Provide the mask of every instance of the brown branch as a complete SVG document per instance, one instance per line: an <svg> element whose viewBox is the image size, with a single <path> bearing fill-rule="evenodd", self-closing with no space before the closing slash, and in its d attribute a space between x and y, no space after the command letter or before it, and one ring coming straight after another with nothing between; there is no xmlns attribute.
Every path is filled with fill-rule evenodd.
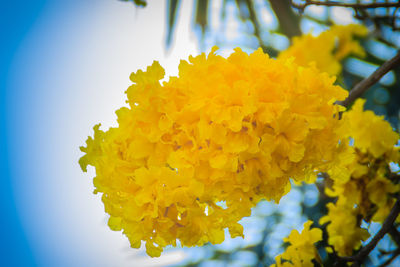
<svg viewBox="0 0 400 267"><path fill-rule="evenodd" d="M381 239L393 228L393 224L398 216L400 212L400 200L397 200L392 209L390 213L382 225L382 226L379 232L374 236L370 242L359 250L357 254L349 257L340 257L338 260L341 262L354 262L352 266L359 266L376 246Z"/></svg>
<svg viewBox="0 0 400 267"><path fill-rule="evenodd" d="M348 98L343 101L337 102L337 103L346 107L347 107L354 101L359 97L368 89L377 82L387 73L391 70L393 69L400 64L400 51L398 51L398 53L392 58L384 63L377 69L368 77L364 79L353 87L353 88L350 92Z"/></svg>
<svg viewBox="0 0 400 267"><path fill-rule="evenodd" d="M332 6L341 7L346 7L356 9L362 9L379 8L400 7L400 3L362 3L345 3L333 1L326 1L326 2L310 0L306 0L304 4L298 4L292 1L292 6L302 11L308 6L310 5L325 6L334 7Z"/></svg>
<svg viewBox="0 0 400 267"><path fill-rule="evenodd" d="M393 253L393 255L387 260L382 264L379 266L382 267L389 266L396 257L400 255L400 248L397 248Z"/></svg>
<svg viewBox="0 0 400 267"><path fill-rule="evenodd" d="M259 47L260 45L264 50L264 43L261 36L260 29L260 24L257 17L252 1L248 0L245 0L245 2L249 12L250 20L252 23L254 27L254 34L256 37L259 43Z"/></svg>
<svg viewBox="0 0 400 267"><path fill-rule="evenodd" d="M393 226L389 231L389 233L392 239L396 244L396 245L400 247L400 234L398 230Z"/></svg>
<svg viewBox="0 0 400 267"><path fill-rule="evenodd" d="M285 35L290 39L295 36L301 35L300 24L300 18L290 7L292 3L291 0L269 0L270 5L278 20L280 28Z"/></svg>

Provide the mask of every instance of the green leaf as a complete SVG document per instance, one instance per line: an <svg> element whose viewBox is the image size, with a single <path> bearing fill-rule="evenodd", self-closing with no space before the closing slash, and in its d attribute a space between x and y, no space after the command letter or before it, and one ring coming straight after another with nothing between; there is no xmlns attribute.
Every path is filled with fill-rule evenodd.
<svg viewBox="0 0 400 267"><path fill-rule="evenodd" d="M167 5L167 30L166 47L169 48L171 44L173 36L173 33L175 25L178 15L177 13L179 5L179 0L169 0Z"/></svg>

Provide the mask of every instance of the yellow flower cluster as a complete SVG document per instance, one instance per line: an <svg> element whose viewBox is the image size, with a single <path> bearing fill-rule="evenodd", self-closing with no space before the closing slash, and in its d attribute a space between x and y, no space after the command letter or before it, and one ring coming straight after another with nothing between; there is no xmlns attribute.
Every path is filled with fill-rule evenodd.
<svg viewBox="0 0 400 267"><path fill-rule="evenodd" d="M146 70L131 74L131 79L134 83L127 91L129 107L117 111L118 127L102 132L97 124L94 128L94 138L89 137L86 147L80 148L85 154L79 161L84 172L89 164L96 168L95 191L103 193L102 199L106 212L110 214L109 225L112 230L122 230L129 239L132 247L138 248L144 240L149 256L159 256L165 246L171 245L175 246L177 238L183 246L201 245L207 242L218 243L224 241L224 229L228 227L232 237L243 235L243 228L238 222L242 217L250 215L252 207L262 198L278 201L290 188L289 177L299 181L315 181L317 167L324 166L335 159L335 150L339 141L336 131L340 122L337 115L341 108L333 103L338 100L344 100L348 93L340 87L333 85L334 79L312 67L300 67L291 59L271 59L260 49L249 55L237 49L227 58L215 55L215 47L208 56L204 54L180 62L179 77L171 77L168 82L159 83L164 76L164 69L156 62Z"/></svg>
<svg viewBox="0 0 400 267"><path fill-rule="evenodd" d="M311 63L316 65L317 68L332 75L338 75L341 71L341 66L340 61L350 54L353 54L359 56L364 56L365 52L359 42L353 39L353 36L363 37L367 35L368 30L365 26L356 24L351 24L349 25L336 25L331 27L330 29L315 37L309 34L293 38L293 44L286 50L281 52L278 58L284 59L293 57L296 63L302 66L307 66Z"/></svg>
<svg viewBox="0 0 400 267"><path fill-rule="evenodd" d="M296 230L292 230L292 231L288 237L284 239L284 242L288 242L291 244L286 248L285 252L275 258L277 264L272 264L271 267L289 267L293 266L304 267L314 267L313 259L320 261L319 255L317 250L314 244L317 242L322 240L322 230L318 228L309 229L313 222L308 220L304 225L304 230L300 233Z"/></svg>
<svg viewBox="0 0 400 267"><path fill-rule="evenodd" d="M359 99L354 104L351 110L344 113L343 118L344 123L341 129L341 135L345 137L351 137L354 141L354 147L364 154L369 154L376 159L383 157L392 160L397 160L397 153L393 151L398 140L399 136L396 132L394 132L390 124L384 120L383 116L377 116L371 111L364 111L363 108L365 100Z"/></svg>
<svg viewBox="0 0 400 267"><path fill-rule="evenodd" d="M338 198L337 203L328 203L329 214L320 219L320 223L332 222L327 226L329 242L341 256L349 255L361 245L361 240L365 240L369 236L366 230L360 228L361 220L381 222L386 218L394 204L395 200L390 194L400 192L400 186L389 178L390 170L389 163L394 162L398 163L400 158L399 149L395 146L399 138L398 134L392 130L390 124L381 117L377 116L371 111L363 111L364 100L358 99L351 110L343 114L343 123L339 131L344 140L352 138L353 145L349 148L353 150L354 156L348 160L345 166L348 171L339 171L332 169L327 171L334 182L332 188L327 188L326 193L330 196Z"/></svg>
<svg viewBox="0 0 400 267"><path fill-rule="evenodd" d="M318 223L323 224L330 222L327 226L328 238L328 243L334 247L337 254L341 256L347 256L352 255L353 249L358 249L361 245L361 240L366 240L369 236L368 230L360 228L361 218L356 217L358 214L356 209L355 209L349 205L343 205L343 203L328 203L327 207L328 209L328 214L322 217Z"/></svg>

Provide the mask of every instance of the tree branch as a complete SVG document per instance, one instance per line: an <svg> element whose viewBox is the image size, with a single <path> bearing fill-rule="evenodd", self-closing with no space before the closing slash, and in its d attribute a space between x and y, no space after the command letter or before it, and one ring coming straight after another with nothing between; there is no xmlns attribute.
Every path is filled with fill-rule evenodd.
<svg viewBox="0 0 400 267"><path fill-rule="evenodd" d="M302 11L308 6L310 5L325 6L334 7L332 6L342 7L346 7L356 9L360 9L379 8L400 7L400 3L390 3L386 2L380 3L345 3L334 1L326 1L322 2L322 1L307 0L302 4L298 4L296 3L292 0L292 6Z"/></svg>
<svg viewBox="0 0 400 267"><path fill-rule="evenodd" d="M397 200L392 209L390 213L382 225L382 227L380 230L372 239L368 244L361 248L357 254L349 257L341 257L340 256L339 261L344 262L354 262L352 266L359 266L366 258L369 254L376 246L381 239L393 228L393 224L398 216L400 212L400 200Z"/></svg>
<svg viewBox="0 0 400 267"><path fill-rule="evenodd" d="M400 255L400 248L397 248L392 254L392 256L382 264L379 266L382 267L389 266L396 257Z"/></svg>
<svg viewBox="0 0 400 267"><path fill-rule="evenodd" d="M392 239L397 245L398 246L400 246L400 234L397 229L393 226L389 231L389 233Z"/></svg>
<svg viewBox="0 0 400 267"><path fill-rule="evenodd" d="M278 20L281 29L284 34L290 39L295 36L301 35L300 24L300 19L296 13L292 11L291 4L293 4L290 0L269 0L270 5Z"/></svg>
<svg viewBox="0 0 400 267"><path fill-rule="evenodd" d="M337 103L346 107L348 107L353 101L359 97L368 89L377 82L388 72L393 69L400 64L400 51L398 51L398 53L392 58L384 63L377 69L368 77L364 79L353 87L353 88L350 92L348 98L343 101L337 102Z"/></svg>
<svg viewBox="0 0 400 267"><path fill-rule="evenodd" d="M252 1L248 0L245 0L245 2L249 12L250 20L252 23L254 27L254 34L258 40L260 46L264 49L264 43L261 37L260 28L260 24L257 17Z"/></svg>

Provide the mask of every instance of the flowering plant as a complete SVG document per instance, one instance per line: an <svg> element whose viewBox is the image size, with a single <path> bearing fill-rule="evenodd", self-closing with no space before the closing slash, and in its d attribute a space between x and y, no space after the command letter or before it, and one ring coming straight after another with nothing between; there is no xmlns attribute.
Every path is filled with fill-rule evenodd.
<svg viewBox="0 0 400 267"><path fill-rule="evenodd" d="M361 227L361 220L384 222L395 204L400 187L391 172L389 165L400 161L399 151L396 146L399 136L383 118L363 109L363 100L357 100L350 111L338 104L348 98L348 91L335 84L335 77L341 70L339 62L352 52L363 56L364 51L353 36L365 36L367 29L361 25L336 26L316 37L307 35L294 39L293 45L274 59L259 49L249 55L238 48L227 58L218 55L216 46L208 55L202 54L179 64L179 76L160 82L166 75L157 60L144 71L133 72L130 78L133 83L126 91L128 106L117 110L118 127L102 131L99 124L94 127L94 137L89 137L82 151L86 154L78 161L85 172L88 164L96 168L95 193L101 193L106 212L110 215L108 225L112 230L123 231L133 248L139 248L144 241L148 255L158 257L167 245L177 246L177 239L182 246L200 246L208 242L218 244L224 240L224 229L228 228L231 237L243 236L243 226L238 223L243 217L250 216L252 207L264 199L278 202L291 188L290 180L296 183L315 183L318 174L325 173L332 184L325 188L326 194L337 199L335 203L327 204L328 212L318 223L327 225L328 253L336 253L340 261L357 261L351 255L369 235L367 230ZM321 261L314 244L322 239L322 229L316 228L310 229L312 222L308 221L300 235L296 230L285 240L291 244L284 253L276 258L277 266L312 266L312 260ZM318 53L306 53L303 46L315 47L323 45Z"/></svg>

